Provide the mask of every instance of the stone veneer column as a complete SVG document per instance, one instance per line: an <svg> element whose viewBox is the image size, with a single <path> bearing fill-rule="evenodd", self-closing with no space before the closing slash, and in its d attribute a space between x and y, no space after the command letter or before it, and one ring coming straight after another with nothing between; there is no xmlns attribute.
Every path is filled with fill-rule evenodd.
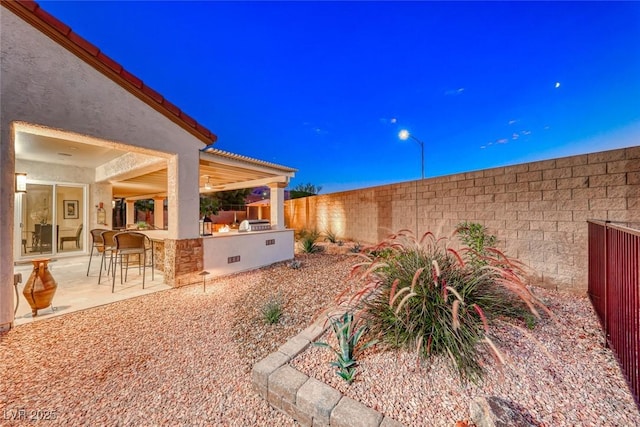
<svg viewBox="0 0 640 427"><path fill-rule="evenodd" d="M195 239L184 239L180 240L168 239L164 240L164 272L165 282L173 287L181 287L201 280L198 274L203 270L203 241L200 237Z"/></svg>

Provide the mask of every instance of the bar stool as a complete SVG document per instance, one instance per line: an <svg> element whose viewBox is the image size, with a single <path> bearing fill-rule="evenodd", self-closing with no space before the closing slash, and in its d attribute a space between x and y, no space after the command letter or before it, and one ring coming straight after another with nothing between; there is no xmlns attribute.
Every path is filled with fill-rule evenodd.
<svg viewBox="0 0 640 427"><path fill-rule="evenodd" d="M87 270L87 276L89 275L90 267L94 249L96 249L98 254L102 254L104 247L104 242L102 238L102 232L109 230L105 229L91 229L90 232L92 240L92 244L91 248L90 257Z"/></svg>
<svg viewBox="0 0 640 427"><path fill-rule="evenodd" d="M112 293L114 292L115 286L115 274L119 259L120 265L120 275L121 283L123 283L123 268L124 258L126 255L126 270L124 274L124 281L126 281L128 276L129 260L130 255L136 255L138 258L138 265L139 271L142 270L142 275L143 279L142 284L144 290L147 262L147 252L151 247L151 242L148 236L142 233L125 231L125 232L116 233L113 237L115 247L112 252L114 257L114 275L112 279ZM154 266L153 263L153 254L151 255L152 281L154 280L153 273Z"/></svg>
<svg viewBox="0 0 640 427"><path fill-rule="evenodd" d="M115 242L113 237L118 233L118 231L110 230L106 230L101 233L101 235L103 242L102 258L101 263L98 284L100 284L102 271L104 265L106 268L106 256L108 252L109 258L109 264L107 270L109 275L112 273L111 269L113 256L113 252L115 249ZM113 273L115 276L115 269Z"/></svg>

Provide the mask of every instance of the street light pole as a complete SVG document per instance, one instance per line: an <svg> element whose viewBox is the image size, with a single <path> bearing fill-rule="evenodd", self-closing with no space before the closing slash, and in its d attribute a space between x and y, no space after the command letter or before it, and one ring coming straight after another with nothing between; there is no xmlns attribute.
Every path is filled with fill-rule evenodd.
<svg viewBox="0 0 640 427"><path fill-rule="evenodd" d="M400 139L405 140L411 138L420 145L421 149L421 180L424 181L424 142L417 138L411 134L406 130L401 130L398 135ZM415 225L416 229L415 236L418 240L418 230L419 232L418 221L419 217L418 212L418 182L416 179L415 210Z"/></svg>
<svg viewBox="0 0 640 427"><path fill-rule="evenodd" d="M419 144L421 148L421 179L425 180L424 179L424 142L417 138L406 130L401 130L398 135L400 139L405 140L409 139L410 138Z"/></svg>

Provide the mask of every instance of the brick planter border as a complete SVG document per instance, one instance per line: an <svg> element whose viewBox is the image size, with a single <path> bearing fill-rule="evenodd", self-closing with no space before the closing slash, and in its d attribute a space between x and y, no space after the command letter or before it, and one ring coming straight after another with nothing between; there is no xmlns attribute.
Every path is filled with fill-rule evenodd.
<svg viewBox="0 0 640 427"><path fill-rule="evenodd" d="M254 365L252 369L252 384L255 391L270 403L272 407L292 417L302 426L369 427L403 427L400 423L352 399L342 395L338 390L299 371L292 367L289 362L323 334L325 330L322 324L319 320L289 340L278 349Z"/></svg>

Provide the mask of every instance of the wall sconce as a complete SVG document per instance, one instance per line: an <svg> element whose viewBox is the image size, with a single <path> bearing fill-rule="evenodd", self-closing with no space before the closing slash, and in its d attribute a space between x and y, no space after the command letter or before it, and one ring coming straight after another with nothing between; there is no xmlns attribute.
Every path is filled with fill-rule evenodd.
<svg viewBox="0 0 640 427"><path fill-rule="evenodd" d="M15 173L15 193L26 193L27 191L26 187L27 183L26 184L27 174L25 173Z"/></svg>

